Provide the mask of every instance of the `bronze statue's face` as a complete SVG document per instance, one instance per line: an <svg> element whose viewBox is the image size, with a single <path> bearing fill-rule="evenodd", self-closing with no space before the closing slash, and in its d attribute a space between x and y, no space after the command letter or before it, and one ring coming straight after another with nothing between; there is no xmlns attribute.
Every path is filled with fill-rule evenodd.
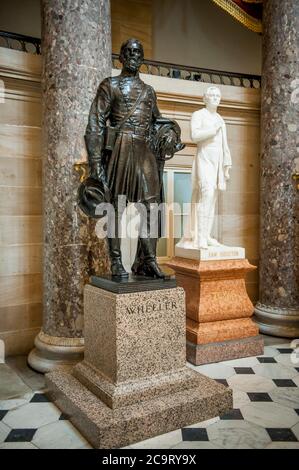
<svg viewBox="0 0 299 470"><path fill-rule="evenodd" d="M131 42L133 43L128 43L124 50L123 51L121 56L120 59L123 64L123 69L133 73L138 71L143 62L143 51L139 44L135 42Z"/></svg>

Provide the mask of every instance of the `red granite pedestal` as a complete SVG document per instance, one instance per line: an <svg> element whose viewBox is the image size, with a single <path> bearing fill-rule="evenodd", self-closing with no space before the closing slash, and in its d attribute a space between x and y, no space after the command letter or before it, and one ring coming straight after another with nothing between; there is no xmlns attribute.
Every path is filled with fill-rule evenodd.
<svg viewBox="0 0 299 470"><path fill-rule="evenodd" d="M205 261L176 257L166 264L175 271L178 285L184 288L186 296L186 314L187 360L196 365L222 361L244 357L258 355L263 353L263 340L259 333L258 326L251 320L254 310L253 305L247 294L245 282L245 275L256 268L245 259L230 260Z"/></svg>

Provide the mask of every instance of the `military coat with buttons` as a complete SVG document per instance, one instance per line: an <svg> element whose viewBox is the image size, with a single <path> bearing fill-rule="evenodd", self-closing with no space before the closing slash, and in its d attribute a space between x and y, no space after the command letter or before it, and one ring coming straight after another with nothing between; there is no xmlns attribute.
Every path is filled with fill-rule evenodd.
<svg viewBox="0 0 299 470"><path fill-rule="evenodd" d="M92 144L87 147L90 161L100 161L105 168L107 182L113 198L116 203L118 195L125 195L128 202L160 202L161 183L159 179L157 160L152 150L150 137L155 121L160 115L155 92L153 88L142 81L139 76L131 77L120 74L119 76L107 78L100 84L96 97L91 106L86 134ZM107 124L117 128L136 102L141 93L142 98L134 111L127 121L120 126L113 151L108 152L104 150L105 132Z"/></svg>

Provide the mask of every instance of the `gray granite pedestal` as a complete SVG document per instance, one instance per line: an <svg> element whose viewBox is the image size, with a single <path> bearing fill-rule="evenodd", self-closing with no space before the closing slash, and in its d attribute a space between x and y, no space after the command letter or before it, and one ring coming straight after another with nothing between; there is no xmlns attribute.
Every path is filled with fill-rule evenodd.
<svg viewBox="0 0 299 470"><path fill-rule="evenodd" d="M85 288L84 302L85 324L85 360L76 365L72 371L54 371L46 375L48 393L61 410L67 414L72 422L95 448L111 448L122 447L141 440L226 413L232 408L232 390L194 371L186 366L185 310L185 294L182 288L172 288L122 294L111 292L88 284Z"/></svg>

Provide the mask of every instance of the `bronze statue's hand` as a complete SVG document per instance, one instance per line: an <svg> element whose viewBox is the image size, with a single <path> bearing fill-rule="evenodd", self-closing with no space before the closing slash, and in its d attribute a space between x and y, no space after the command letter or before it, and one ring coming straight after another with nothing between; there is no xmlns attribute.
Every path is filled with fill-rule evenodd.
<svg viewBox="0 0 299 470"><path fill-rule="evenodd" d="M91 177L100 181L101 181L106 184L106 179L104 171L102 165L98 162L96 162L91 165L90 174Z"/></svg>
<svg viewBox="0 0 299 470"><path fill-rule="evenodd" d="M177 141L176 135L171 129L168 133L164 142L164 150L167 155L171 155L172 154L175 152L175 148Z"/></svg>

